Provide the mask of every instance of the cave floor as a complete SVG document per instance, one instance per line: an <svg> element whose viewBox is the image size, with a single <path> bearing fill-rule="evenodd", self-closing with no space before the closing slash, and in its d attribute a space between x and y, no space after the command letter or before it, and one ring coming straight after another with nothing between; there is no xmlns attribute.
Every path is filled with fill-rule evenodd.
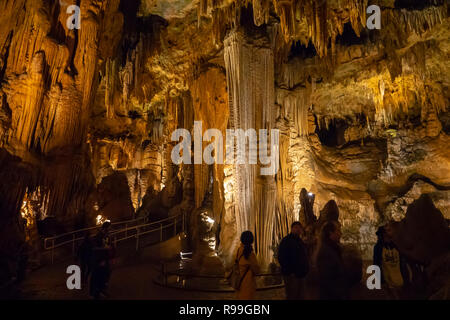
<svg viewBox="0 0 450 320"><path fill-rule="evenodd" d="M234 298L234 293L209 292L191 291L162 287L154 283L153 280L158 274L158 264L150 262L143 262L130 265L122 266L118 266L113 269L108 291L109 296L104 299L111 300L144 300L148 299L163 300L211 300L229 300ZM42 268L30 273L25 281L19 286L14 287L10 292L9 299L38 300L82 300L91 299L89 295L88 285L83 285L81 290L69 290L66 286L66 280L68 276L66 273L66 267L71 263L61 263ZM389 299L388 295L382 290L369 290L360 285L352 289L352 300L384 300ZM263 300L274 300L285 299L284 288L265 290L258 291L256 298Z"/></svg>

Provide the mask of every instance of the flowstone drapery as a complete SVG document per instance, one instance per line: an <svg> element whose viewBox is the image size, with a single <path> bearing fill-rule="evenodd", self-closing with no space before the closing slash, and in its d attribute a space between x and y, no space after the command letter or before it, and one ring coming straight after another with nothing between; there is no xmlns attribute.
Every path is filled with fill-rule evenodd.
<svg viewBox="0 0 450 320"><path fill-rule="evenodd" d="M246 130L251 129L274 129L274 75L273 54L266 38L262 36L250 38L242 31L234 31L229 34L224 43L225 48L224 53L230 110L229 128ZM276 193L274 176L259 176L259 166L250 164L248 160L245 164L234 164L233 169L233 192L235 201L234 208L237 227L237 236L247 229L255 233L256 241L256 249L260 262L266 265L271 261L271 250L274 226ZM247 148L247 155L252 151Z"/></svg>

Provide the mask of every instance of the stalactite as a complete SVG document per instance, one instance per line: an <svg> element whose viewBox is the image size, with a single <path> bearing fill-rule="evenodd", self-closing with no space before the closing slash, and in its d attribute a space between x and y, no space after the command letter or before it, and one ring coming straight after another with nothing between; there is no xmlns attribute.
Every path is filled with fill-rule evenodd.
<svg viewBox="0 0 450 320"><path fill-rule="evenodd" d="M281 1L273 1L275 10L280 17L280 25L286 42L290 41L295 32L295 25L296 27L295 18L295 7L292 1L285 1L279 0Z"/></svg>
<svg viewBox="0 0 450 320"><path fill-rule="evenodd" d="M234 29L240 26L240 7L237 3L232 1L230 5L224 6L217 5L213 7L211 15L212 15L212 24L213 38L216 44L221 44L225 36L225 31L229 28Z"/></svg>
<svg viewBox="0 0 450 320"><path fill-rule="evenodd" d="M115 113L114 106L114 94L116 90L118 69L117 68L117 61L115 60L108 59L105 66L105 97L106 117L110 119L114 117Z"/></svg>
<svg viewBox="0 0 450 320"><path fill-rule="evenodd" d="M314 2L313 13L314 11L313 22L309 27L313 26L312 31L309 32L312 36L312 40L319 55L321 58L327 54L328 38L328 32L327 19L328 21L327 12L327 2L323 1L322 3Z"/></svg>
<svg viewBox="0 0 450 320"><path fill-rule="evenodd" d="M283 107L284 112L281 116L292 120L297 134L301 136L309 134L308 113L311 104L310 100L311 92L311 85L307 82L307 87L293 91L281 90L277 90L277 97L276 102Z"/></svg>
<svg viewBox="0 0 450 320"><path fill-rule="evenodd" d="M283 237L289 232L291 223L299 219L295 217L293 198L289 197L293 190L292 177L292 168L289 150L291 141L290 133L291 129L284 121L279 121L277 128L281 131L280 140L280 170L278 174L276 183L277 187L276 202L276 215L274 231L274 242L276 242Z"/></svg>
<svg viewBox="0 0 450 320"><path fill-rule="evenodd" d="M301 39L302 35L298 31L300 30L299 25L306 22L308 30L308 39L311 39L319 56L323 57L327 55L329 39L331 38L332 42L332 47L337 34L342 34L344 20L334 11L338 8L340 12L345 7L348 11L349 17L352 26L358 36L362 28L365 24L365 10L367 6L367 0L349 1L340 1L338 7L334 9L333 4L328 5L327 1L314 1L316 0L300 1L274 0L274 5L275 11L280 17L280 25L286 42L293 40ZM308 43L308 41L303 40L304 45Z"/></svg>
<svg viewBox="0 0 450 320"><path fill-rule="evenodd" d="M413 74L399 76L393 80L386 77L377 77L372 80L370 86L373 93L373 97L376 109L377 119L386 126L397 122L399 114L408 115L411 106L417 105L421 105L421 121L425 122L430 115L430 112L436 115L447 110L445 99L438 93L441 89L439 85L429 85L417 76Z"/></svg>
<svg viewBox="0 0 450 320"><path fill-rule="evenodd" d="M121 28L121 15L118 11L119 0L104 1L100 6L96 1L81 1L83 28L76 32L67 29L65 22L67 18L65 7L61 2L27 1L21 4L17 1L11 2L2 9L16 10L14 5L20 6L20 14L12 19L20 18L21 23L9 21L6 27L2 18L1 46L5 42L3 26L7 30L8 54L7 64L2 66L2 75L6 85L1 89L7 93L6 102L11 111L11 129L8 135L7 145L15 145L15 155L21 157L32 169L34 173L33 181L24 182L20 189L27 189L31 196L38 189L40 194L35 194L46 207L46 214L57 217L69 226L78 212L83 209L88 194L94 182L89 169L90 164L86 160L83 145L86 136L92 101L97 87L99 61L109 61L110 56L101 53L113 54L121 35L111 32L110 37L99 37L113 19L115 26ZM23 199L23 191L16 193ZM107 41L109 50L103 50Z"/></svg>
<svg viewBox="0 0 450 320"><path fill-rule="evenodd" d="M263 128L274 128L274 81L273 54L268 43L264 44L265 39L259 39L263 44L256 45L239 32L232 32L225 40L225 48L224 55L227 74L227 81L230 110L229 128L246 130L252 128L256 130ZM245 230L254 230L261 227L255 223L264 220L271 228L274 224L270 221L274 216L274 207L267 207L258 196L261 192L256 193L256 187L258 176L257 166L248 164L234 165L234 195L237 203L235 208L238 234ZM257 242L257 251L262 253L258 257L265 266L272 259L263 248L271 247L273 234L270 230L268 234L261 235ZM270 188L270 177L264 184L265 188ZM270 213L265 209L271 209Z"/></svg>
<svg viewBox="0 0 450 320"><path fill-rule="evenodd" d="M134 74L133 69L133 62L129 60L128 60L124 68L121 72L122 88L123 88L122 93L122 103L126 106L128 102L129 97L133 87Z"/></svg>
<svg viewBox="0 0 450 320"><path fill-rule="evenodd" d="M410 32L414 32L419 35L421 35L428 30L434 26L443 22L446 17L447 13L447 6L444 1L444 5L438 6L432 6L428 7L423 10L401 10L398 17L396 17L395 21L401 21L403 26Z"/></svg>
<svg viewBox="0 0 450 320"><path fill-rule="evenodd" d="M252 0L254 22L256 26L259 26L268 22L269 18L270 0Z"/></svg>
<svg viewBox="0 0 450 320"><path fill-rule="evenodd" d="M351 25L358 37L366 22L366 11L368 0L350 0L340 1L336 8L334 3L330 4L326 1L306 0L302 1L298 0L272 0L275 12L280 18L280 27L285 43L289 45L292 41L301 40L306 46L310 38L314 45L319 56L322 57L327 56L329 40L332 39L332 45L334 48L334 42L337 34L342 34L344 22L350 20ZM241 8L245 7L251 3L253 8L253 18L255 26L259 26L269 21L269 13L270 5L269 0L261 0L231 1L221 0L213 1L201 0L198 6L198 22L200 25L200 17L210 14L213 19L213 35L217 44L222 37L222 30L229 26L233 29L239 26ZM347 17L342 17L342 10L345 8L348 15ZM307 37L302 33L306 24Z"/></svg>

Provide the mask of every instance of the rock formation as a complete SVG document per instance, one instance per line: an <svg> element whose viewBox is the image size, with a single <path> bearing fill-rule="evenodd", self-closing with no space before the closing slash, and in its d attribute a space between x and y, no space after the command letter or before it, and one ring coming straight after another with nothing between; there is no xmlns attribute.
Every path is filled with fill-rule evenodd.
<svg viewBox="0 0 450 320"><path fill-rule="evenodd" d="M409 205L426 193L435 208L449 220L450 187L449 42L449 14L447 1L437 0L383 0L378 3L381 9L381 29L367 29L367 7L373 2L365 0L245 0L160 1L156 0L83 0L79 1L3 0L0 4L0 238L0 251L3 260L14 261L14 252L26 240L30 245L37 241L37 232L31 230L45 218L53 218L64 231L92 224L99 213L115 221L146 215L155 219L184 212L191 216L201 208L210 186L208 217L217 223L216 251L225 266L230 265L241 231L250 230L255 234L257 258L265 266L274 261L273 249L288 231L291 222L304 216L306 224L319 217L321 208L332 199L337 205L345 243L357 246L365 259L371 258L376 228L390 220L403 220ZM202 121L202 135L209 129L217 129L225 137L226 129L279 129L279 169L275 175L260 175L266 164L184 164L174 164L170 155L178 142L170 138L175 129L187 129L194 137L194 121ZM67 8L77 4L80 9L80 29L69 28ZM306 201L303 188L314 195L314 202ZM201 152L208 148L209 141L202 141Z"/></svg>

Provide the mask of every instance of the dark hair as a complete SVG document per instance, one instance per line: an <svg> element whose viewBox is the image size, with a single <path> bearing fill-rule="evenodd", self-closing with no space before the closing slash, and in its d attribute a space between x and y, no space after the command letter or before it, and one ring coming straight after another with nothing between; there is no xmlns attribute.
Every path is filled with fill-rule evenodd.
<svg viewBox="0 0 450 320"><path fill-rule="evenodd" d="M327 245L328 246L335 250L339 257L342 258L342 254L341 249L338 243L335 242L330 239L330 235L336 230L339 223L338 221L327 221L322 227L320 233L319 243L315 252L314 256L314 260L317 264L318 253L322 250L323 246Z"/></svg>
<svg viewBox="0 0 450 320"><path fill-rule="evenodd" d="M299 225L301 227L303 227L301 223L298 221L294 221L291 225L291 230L294 226Z"/></svg>
<svg viewBox="0 0 450 320"><path fill-rule="evenodd" d="M334 232L336 230L337 226L336 227L337 222L335 221L327 221L323 226L321 232L321 239L322 241L326 241L330 240L330 234Z"/></svg>
<svg viewBox="0 0 450 320"><path fill-rule="evenodd" d="M252 246L254 239L253 235L251 231L245 231L241 234L241 238L240 239L243 245L244 245L244 249L243 254L246 259L248 259L253 250Z"/></svg>
<svg viewBox="0 0 450 320"><path fill-rule="evenodd" d="M384 226L381 226L381 228L380 226L376 232L376 236L377 234L378 239L383 240L384 240L385 229Z"/></svg>
<svg viewBox="0 0 450 320"><path fill-rule="evenodd" d="M111 226L111 222L107 221L106 221L102 224L102 228L103 230L109 228Z"/></svg>

